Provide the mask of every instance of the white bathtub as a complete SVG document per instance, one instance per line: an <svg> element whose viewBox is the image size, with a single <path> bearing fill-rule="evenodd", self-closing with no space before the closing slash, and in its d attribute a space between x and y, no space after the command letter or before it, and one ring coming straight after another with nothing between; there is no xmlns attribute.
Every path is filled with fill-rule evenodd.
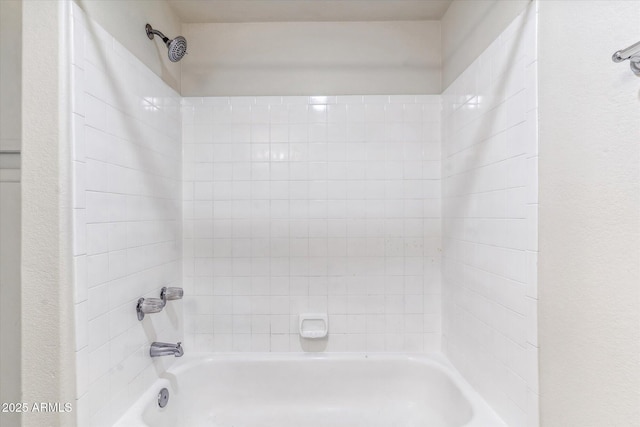
<svg viewBox="0 0 640 427"><path fill-rule="evenodd" d="M505 425L442 356L383 354L263 354L208 354L185 356L148 390L117 423L116 427L397 427L496 427ZM158 405L158 393L165 386L170 394L168 405L161 409Z"/></svg>

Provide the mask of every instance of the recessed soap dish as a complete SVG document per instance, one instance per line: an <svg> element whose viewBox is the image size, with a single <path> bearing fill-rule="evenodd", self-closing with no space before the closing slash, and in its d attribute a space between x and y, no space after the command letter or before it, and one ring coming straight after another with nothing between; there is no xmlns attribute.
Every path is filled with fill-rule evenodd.
<svg viewBox="0 0 640 427"><path fill-rule="evenodd" d="M328 332L328 317L326 313L306 313L299 315L299 333L301 337L309 339L317 339L326 337Z"/></svg>

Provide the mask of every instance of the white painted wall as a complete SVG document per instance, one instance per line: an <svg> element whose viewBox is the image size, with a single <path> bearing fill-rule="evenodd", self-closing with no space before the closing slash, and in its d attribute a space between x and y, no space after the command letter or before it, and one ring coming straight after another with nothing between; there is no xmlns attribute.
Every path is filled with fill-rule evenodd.
<svg viewBox="0 0 640 427"><path fill-rule="evenodd" d="M172 362L173 358L150 359L149 346L153 341L174 342L182 341L182 301L171 301L161 313L146 316L142 322L137 320L135 307L139 297L159 297L161 286L181 286L181 124L179 95L104 29L73 4L72 96L71 121L73 125L72 153L69 157L73 172L73 223L75 235L73 243L75 335L76 379L76 414L79 426L110 426Z"/></svg>
<svg viewBox="0 0 640 427"><path fill-rule="evenodd" d="M640 121L639 78L632 74L627 63L615 64L610 59L613 52L637 42L640 3L625 1L541 1L539 14L540 208L539 310L541 426L545 427L568 426L638 425L640 414Z"/></svg>
<svg viewBox="0 0 640 427"><path fill-rule="evenodd" d="M536 260L537 256L537 143L535 9L531 7L513 21L443 94L443 350L455 365L506 422L513 427L538 427L537 328Z"/></svg>
<svg viewBox="0 0 640 427"><path fill-rule="evenodd" d="M412 94L440 94L440 23L436 21L396 21L392 22L296 22L209 24L183 24L183 30L190 46L189 53L182 62L182 92L183 96L278 95Z"/></svg>
<svg viewBox="0 0 640 427"><path fill-rule="evenodd" d="M439 351L440 313L440 96L364 96L299 97L184 98L184 252L186 334L196 351ZM329 313L329 337L323 341L301 340L298 333L299 313Z"/></svg>
<svg viewBox="0 0 640 427"><path fill-rule="evenodd" d="M22 91L22 216L21 279L26 285L21 288L22 338L21 364L22 402L73 402L75 369L73 349L73 294L70 261L71 245L70 210L71 203L69 162L61 160L69 157L68 96L69 67L68 36L68 2L48 1L24 1L23 6L23 28L38 28L38 31L23 32ZM75 413L31 412L22 416L22 427L75 425Z"/></svg>
<svg viewBox="0 0 640 427"><path fill-rule="evenodd" d="M167 2L163 0L146 0L124 1L102 0L74 0L85 12L89 17L110 33L113 37L166 83L176 91L180 92L180 64L173 63L168 59L166 46L157 37L153 40L148 39L145 32L145 26L147 22L170 38L174 38L180 34L180 22Z"/></svg>
<svg viewBox="0 0 640 427"><path fill-rule="evenodd" d="M442 89L446 88L502 33L518 14L522 12L531 0L454 0L450 5L441 21L442 31Z"/></svg>

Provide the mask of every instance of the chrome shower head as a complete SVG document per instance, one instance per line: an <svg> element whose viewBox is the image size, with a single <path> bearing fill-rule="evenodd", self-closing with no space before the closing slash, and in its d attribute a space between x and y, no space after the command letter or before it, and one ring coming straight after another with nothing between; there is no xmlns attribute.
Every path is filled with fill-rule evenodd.
<svg viewBox="0 0 640 427"><path fill-rule="evenodd" d="M168 57L172 62L176 62L180 60L187 52L187 42L185 38L181 36L177 36L177 37L170 41L168 45Z"/></svg>
<svg viewBox="0 0 640 427"><path fill-rule="evenodd" d="M171 62L177 62L182 59L185 54L187 54L187 42L185 38L181 36L178 36L172 40L167 37L161 32L152 28L150 24L146 24L145 29L146 29L146 33L149 39L153 40L154 34L160 36L168 49L168 56Z"/></svg>

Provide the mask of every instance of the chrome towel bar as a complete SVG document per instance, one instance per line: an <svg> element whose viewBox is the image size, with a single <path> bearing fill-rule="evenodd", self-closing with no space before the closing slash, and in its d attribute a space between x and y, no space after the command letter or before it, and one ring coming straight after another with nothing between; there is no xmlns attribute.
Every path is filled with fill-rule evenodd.
<svg viewBox="0 0 640 427"><path fill-rule="evenodd" d="M631 69L636 75L640 75L640 41L630 46L625 49L617 51L612 55L612 61L618 63L629 59Z"/></svg>

